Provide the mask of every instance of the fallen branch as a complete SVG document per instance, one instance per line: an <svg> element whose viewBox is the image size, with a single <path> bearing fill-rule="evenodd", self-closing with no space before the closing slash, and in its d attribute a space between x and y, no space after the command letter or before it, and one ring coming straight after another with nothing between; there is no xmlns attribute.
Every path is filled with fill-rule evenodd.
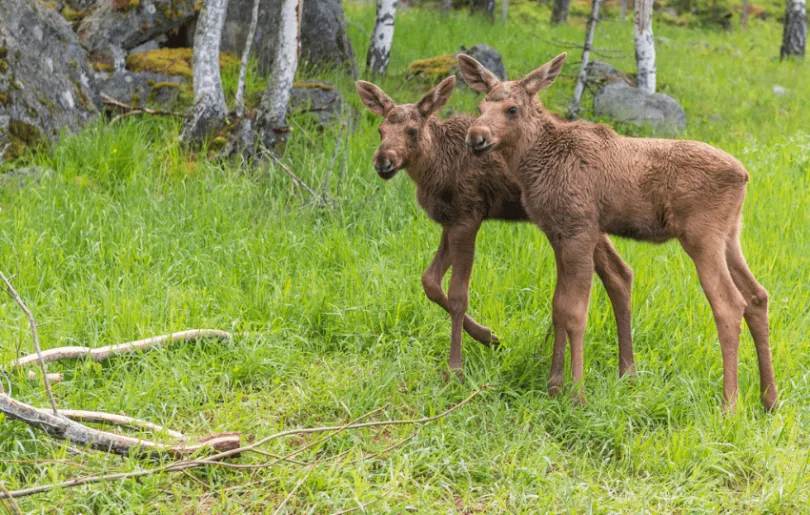
<svg viewBox="0 0 810 515"><path fill-rule="evenodd" d="M317 197L317 193L311 188L301 179L295 174L281 161L271 152L263 145L259 148L263 154L268 157L286 173L300 186L304 188L313 198Z"/></svg>
<svg viewBox="0 0 810 515"><path fill-rule="evenodd" d="M489 387L487 383L455 405L441 413L434 416L417 419L407 419L350 424L342 426L333 426L287 430L266 437L250 445L221 452L201 460L179 461L162 467L140 471L126 472L101 476L97 475L88 476L53 484L12 491L0 498L12 497L17 498L44 492L58 488L69 488L88 484L114 480L140 477L165 472L175 472L208 465L233 465L218 462L223 459L250 451L269 442L285 436L347 430L352 429L399 425L424 424L443 418L464 406Z"/></svg>
<svg viewBox="0 0 810 515"><path fill-rule="evenodd" d="M62 373L48 373L47 376L48 380L53 384L63 382L63 377ZM38 374L32 370L28 374L28 379L31 381L37 381L39 378Z"/></svg>
<svg viewBox="0 0 810 515"><path fill-rule="evenodd" d="M148 107L137 107L112 98L107 95L102 93L101 96L104 104L110 105L124 109L126 112L117 116L111 120L111 123L130 115L139 114L159 115L170 116L185 117L183 113L173 111L147 108Z"/></svg>
<svg viewBox="0 0 810 515"><path fill-rule="evenodd" d="M240 444L239 433L225 433L213 435L193 444L182 442L175 444L164 444L94 429L16 400L3 393L0 397L0 411L33 427L37 428L58 439L66 440L76 445L124 456L133 455L141 457L158 458L167 455L176 458L190 455L207 448L220 452L238 448Z"/></svg>
<svg viewBox="0 0 810 515"><path fill-rule="evenodd" d="M42 362L47 362L84 357L88 357L98 362L123 353L152 348L179 341L194 341L205 338L212 338L222 340L230 340L234 336L227 331L204 329L195 329L153 337L122 344L94 348L77 346L71 346L49 349L41 353ZM24 367L36 362L39 358L35 355L29 355L14 361L11 366L18 367Z"/></svg>
<svg viewBox="0 0 810 515"><path fill-rule="evenodd" d="M99 412L79 410L62 410L58 411L60 415L74 421L97 423L137 429L144 429L159 433L165 431L169 437L179 440L185 440L186 436L182 433L178 431L172 430L151 422L126 416Z"/></svg>

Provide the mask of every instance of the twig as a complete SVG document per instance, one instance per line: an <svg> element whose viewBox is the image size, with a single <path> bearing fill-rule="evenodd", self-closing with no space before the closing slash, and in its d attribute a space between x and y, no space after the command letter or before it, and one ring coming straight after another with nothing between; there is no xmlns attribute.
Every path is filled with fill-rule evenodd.
<svg viewBox="0 0 810 515"><path fill-rule="evenodd" d="M237 87L234 103L234 107L237 117L241 117L244 112L244 95L248 62L258 21L259 8L260 4L260 0L254 0L251 21L249 27L245 46L243 50Z"/></svg>
<svg viewBox="0 0 810 515"><path fill-rule="evenodd" d="M302 466L308 465L304 462L287 458L282 456L264 451L260 449L252 449L250 452L256 453L265 456L273 458L279 460L286 461L290 463Z"/></svg>
<svg viewBox="0 0 810 515"><path fill-rule="evenodd" d="M12 384L10 379L3 369L0 369L0 375L6 379L8 386L8 394L12 396ZM5 393L5 391L3 387L2 381L0 381L0 394Z"/></svg>
<svg viewBox="0 0 810 515"><path fill-rule="evenodd" d="M2 459L0 462L5 463L34 464L58 464L73 467L79 468L88 471L93 471L89 467L76 463L72 462L68 460L48 459Z"/></svg>
<svg viewBox="0 0 810 515"><path fill-rule="evenodd" d="M185 470L181 472L194 481L201 485L207 490L211 491L211 486L198 478L192 475L189 471Z"/></svg>
<svg viewBox="0 0 810 515"><path fill-rule="evenodd" d="M8 143L1 148L3 149L0 149L0 159L1 161L5 153L10 146L12 144Z"/></svg>
<svg viewBox="0 0 810 515"><path fill-rule="evenodd" d="M114 99L103 93L101 95L104 104L111 105L127 110L127 113L115 117L112 121L113 122L129 115L143 113L153 115L160 115L184 117L185 114L173 111L156 109L152 109L145 107L136 107L122 102L118 100Z"/></svg>
<svg viewBox="0 0 810 515"><path fill-rule="evenodd" d="M88 357L98 362L123 353L139 350L144 350L170 343L181 341L194 341L204 338L214 338L220 340L231 340L234 336L227 331L208 329L193 329L144 339L122 344L94 348L78 346L69 346L50 349L41 353L43 361L46 362L84 357ZM37 356L29 355L11 363L13 367L24 367L38 360Z"/></svg>
<svg viewBox="0 0 810 515"><path fill-rule="evenodd" d="M22 515L22 511L19 506L14 499L2 480L0 480L0 490L4 495L4 499L8 500L10 508L7 509L10 513Z"/></svg>
<svg viewBox="0 0 810 515"><path fill-rule="evenodd" d="M184 434L178 431L172 430L151 422L122 415L118 415L101 412L78 410L60 410L60 415L72 420L77 421L99 423L118 426L150 430L159 433L165 431L168 436L182 441L186 438Z"/></svg>
<svg viewBox="0 0 810 515"><path fill-rule="evenodd" d="M337 141L334 148L332 159L321 189L321 196L325 201L329 181L336 162L337 157L340 149L343 137L347 127L347 123L348 122L344 121L341 126Z"/></svg>
<svg viewBox="0 0 810 515"><path fill-rule="evenodd" d="M425 424L442 418L459 409L471 401L491 385L485 384L475 391L462 401L441 413L434 416L417 419L370 422L350 425L287 430L264 438L250 445L218 453L204 460L180 461L162 467L146 470L120 473L101 476L87 476L49 485L45 485L9 492L12 497L21 497L40 493L58 488L67 488L106 481L139 477L158 473L179 471L206 465L222 465L219 460L250 451L273 440L286 436L300 434L306 434L331 431L396 425Z"/></svg>
<svg viewBox="0 0 810 515"><path fill-rule="evenodd" d="M273 515L278 515L283 507L300 487L309 477L314 469L319 464L321 460L319 458L316 462L309 466L309 468L305 475L298 481L294 487L285 498L279 505L273 513Z"/></svg>
<svg viewBox="0 0 810 515"><path fill-rule="evenodd" d="M6 293L10 295L28 317L36 354L31 361L38 361L42 370L43 380L54 415L58 418L58 409L52 392L45 362L42 355L37 332L37 325L35 319L10 282L0 270L0 277L5 284L7 289Z"/></svg>
<svg viewBox="0 0 810 515"><path fill-rule="evenodd" d="M311 188L301 179L295 174L281 161L271 152L262 144L260 147L261 152L266 156L267 156L284 171L300 186L304 188L313 198L317 197L317 193Z"/></svg>

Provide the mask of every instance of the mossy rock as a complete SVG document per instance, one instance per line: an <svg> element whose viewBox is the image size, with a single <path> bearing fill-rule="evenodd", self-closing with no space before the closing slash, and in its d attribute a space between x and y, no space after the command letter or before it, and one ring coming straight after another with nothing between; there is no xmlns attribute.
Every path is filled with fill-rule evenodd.
<svg viewBox="0 0 810 515"><path fill-rule="evenodd" d="M454 73L457 66L457 60L455 55L448 54L415 61L410 64L407 69L407 78L421 77L430 82L444 78Z"/></svg>
<svg viewBox="0 0 810 515"><path fill-rule="evenodd" d="M66 20L70 22L78 22L84 19L87 15L87 13L83 11L74 10L69 6L65 6L61 12L62 17Z"/></svg>
<svg viewBox="0 0 810 515"><path fill-rule="evenodd" d="M177 75L189 78L193 76L191 63L193 55L193 48L163 48L129 55L126 60L128 70L136 72L146 72L170 75ZM222 52L220 56L220 65L223 70L235 70L239 68L241 61L239 57L232 53Z"/></svg>
<svg viewBox="0 0 810 515"><path fill-rule="evenodd" d="M138 8L140 5L140 0L113 0L111 5L114 10L125 12Z"/></svg>
<svg viewBox="0 0 810 515"><path fill-rule="evenodd" d="M8 105L11 101L9 96L7 93L0 91L0 104L4 105Z"/></svg>
<svg viewBox="0 0 810 515"><path fill-rule="evenodd" d="M293 87L296 88L306 89L309 88L315 88L327 91L335 89L335 86L332 84L324 82L312 81L302 81L300 82L293 82Z"/></svg>

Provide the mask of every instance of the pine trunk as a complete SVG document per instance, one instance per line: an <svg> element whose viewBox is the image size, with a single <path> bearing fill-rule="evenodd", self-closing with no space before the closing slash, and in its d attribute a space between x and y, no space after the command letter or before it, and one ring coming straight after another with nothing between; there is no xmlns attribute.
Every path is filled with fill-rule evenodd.
<svg viewBox="0 0 810 515"><path fill-rule="evenodd" d="M300 0L283 0L281 14L276 58L273 64L270 79L262 97L257 126L259 137L264 145L271 151L280 151L286 142L289 129L286 120L286 115L291 93L292 86L298 63L299 29L300 14L299 5Z"/></svg>
<svg viewBox="0 0 810 515"><path fill-rule="evenodd" d="M648 93L654 93L656 89L656 58L652 26L653 0L636 0L635 5L635 39L637 70L637 88Z"/></svg>
<svg viewBox="0 0 810 515"><path fill-rule="evenodd" d="M552 11L551 22L553 24L560 24L567 23L570 5L570 0L554 0Z"/></svg>
<svg viewBox="0 0 810 515"><path fill-rule="evenodd" d="M394 28L397 4L397 0L377 0L377 12L375 26L370 41L366 64L366 73L373 80L386 74L389 63L394 33Z"/></svg>
<svg viewBox="0 0 810 515"><path fill-rule="evenodd" d="M227 113L220 72L220 44L227 8L228 0L205 0L197 22L195 35L192 65L193 75L194 105L181 133L180 139L184 144L197 145L221 128Z"/></svg>
<svg viewBox="0 0 810 515"><path fill-rule="evenodd" d="M783 36L783 42L780 53L780 58L797 57L803 58L805 54L807 25L806 27L806 0L787 0L787 5Z"/></svg>
<svg viewBox="0 0 810 515"><path fill-rule="evenodd" d="M593 43L596 25L597 25L601 0L593 0L592 9L592 13L588 23L581 61L581 66L577 80L571 105L569 108L569 118L573 119L577 118L580 110L581 99L587 80L587 68L589 61L589 56Z"/></svg>

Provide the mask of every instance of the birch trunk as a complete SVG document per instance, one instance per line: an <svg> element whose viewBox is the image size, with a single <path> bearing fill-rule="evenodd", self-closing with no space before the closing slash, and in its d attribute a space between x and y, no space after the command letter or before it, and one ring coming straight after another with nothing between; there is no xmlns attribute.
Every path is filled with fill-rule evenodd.
<svg viewBox="0 0 810 515"><path fill-rule="evenodd" d="M299 32L300 16L300 0L283 0L280 20L279 39L277 46L277 55L272 67L271 77L265 90L261 101L257 127L261 142L270 150L281 150L286 142L289 130L286 120L286 115L292 86L298 63Z"/></svg>
<svg viewBox="0 0 810 515"><path fill-rule="evenodd" d="M806 0L787 0L787 5L783 36L783 42L780 53L780 58L784 59L787 57L797 56L803 58L805 54L806 44Z"/></svg>
<svg viewBox="0 0 810 515"><path fill-rule="evenodd" d="M570 0L554 0L553 8L552 9L551 24L560 24L567 23L570 5Z"/></svg>
<svg viewBox="0 0 810 515"><path fill-rule="evenodd" d="M261 0L254 0L251 22L249 27L241 62L240 71L234 103L234 109L238 117L242 116L244 112L244 95L248 62L258 22L260 4Z"/></svg>
<svg viewBox="0 0 810 515"><path fill-rule="evenodd" d="M635 39L637 70L637 88L648 93L654 93L656 89L656 58L652 26L653 0L635 0Z"/></svg>
<svg viewBox="0 0 810 515"><path fill-rule="evenodd" d="M205 0L196 26L192 64L194 96L194 105L181 133L180 139L183 143L197 145L220 128L224 122L227 112L220 72L220 44L227 8L228 0Z"/></svg>
<svg viewBox="0 0 810 515"><path fill-rule="evenodd" d="M502 0L502 19L505 23L508 19L508 0Z"/></svg>
<svg viewBox="0 0 810 515"><path fill-rule="evenodd" d="M487 0L486 7L487 15L490 21L490 23L494 24L495 14L495 4L496 4L495 0Z"/></svg>
<svg viewBox="0 0 810 515"><path fill-rule="evenodd" d="M394 34L394 28L397 4L397 0L377 0L377 10L375 26L372 34L366 61L366 73L373 80L386 74L389 63L391 50Z"/></svg>
<svg viewBox="0 0 810 515"><path fill-rule="evenodd" d="M623 21L622 22L626 21L627 12L629 0L621 0L620 9L620 21Z"/></svg>
<svg viewBox="0 0 810 515"><path fill-rule="evenodd" d="M443 6L443 14L444 16L448 16L452 8L452 0L443 0L442 4Z"/></svg>
<svg viewBox="0 0 810 515"><path fill-rule="evenodd" d="M587 68L589 61L589 56L593 41L598 18L601 0L593 0L592 9L592 13L588 23L582 56L581 65L574 91L572 102L569 108L569 119L577 119L580 109L581 98L587 81Z"/></svg>
<svg viewBox="0 0 810 515"><path fill-rule="evenodd" d="M749 4L748 0L742 0L741 21L741 26L743 30L747 30L748 20L748 14Z"/></svg>

